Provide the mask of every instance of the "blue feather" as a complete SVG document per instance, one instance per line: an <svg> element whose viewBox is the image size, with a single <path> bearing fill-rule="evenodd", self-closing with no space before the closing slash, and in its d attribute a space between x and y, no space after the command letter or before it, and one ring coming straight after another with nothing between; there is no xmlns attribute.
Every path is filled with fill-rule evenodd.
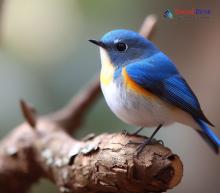
<svg viewBox="0 0 220 193"><path fill-rule="evenodd" d="M195 120L198 124L202 130L202 132L198 131L201 135L208 143L213 148L216 153L218 153L220 145L220 140L217 136L209 127L205 122L199 119L195 119Z"/></svg>
<svg viewBox="0 0 220 193"><path fill-rule="evenodd" d="M126 65L126 70L129 76L138 84L147 90L158 96L163 100L171 104L176 106L192 115L194 117L202 120L213 126L211 122L206 118L202 111L199 103L197 98L189 86L183 78L179 73L174 65L168 57L161 52L155 54L152 56L138 62L133 63Z"/></svg>

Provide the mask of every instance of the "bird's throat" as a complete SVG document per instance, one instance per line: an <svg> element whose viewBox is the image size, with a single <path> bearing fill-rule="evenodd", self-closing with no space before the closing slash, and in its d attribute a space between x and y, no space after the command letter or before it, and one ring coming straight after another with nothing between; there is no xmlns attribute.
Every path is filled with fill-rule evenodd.
<svg viewBox="0 0 220 193"><path fill-rule="evenodd" d="M106 86L110 84L113 80L114 72L115 69L113 64L112 64L109 56L107 52L107 51L102 48L100 48L100 53L102 66L101 68L100 81L102 85Z"/></svg>

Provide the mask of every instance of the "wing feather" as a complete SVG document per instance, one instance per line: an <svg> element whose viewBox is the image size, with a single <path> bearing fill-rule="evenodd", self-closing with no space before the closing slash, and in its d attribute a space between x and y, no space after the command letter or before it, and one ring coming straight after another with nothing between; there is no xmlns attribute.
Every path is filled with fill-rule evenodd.
<svg viewBox="0 0 220 193"><path fill-rule="evenodd" d="M151 57L140 62L132 63L126 66L126 71L129 76L139 85L148 91L149 91L158 96L166 102L176 106L185 111L189 113L196 119L200 119L213 126L213 125L205 116L202 111L199 103L197 98L187 83L184 79L179 73L174 65L167 56L162 53L158 53Z"/></svg>

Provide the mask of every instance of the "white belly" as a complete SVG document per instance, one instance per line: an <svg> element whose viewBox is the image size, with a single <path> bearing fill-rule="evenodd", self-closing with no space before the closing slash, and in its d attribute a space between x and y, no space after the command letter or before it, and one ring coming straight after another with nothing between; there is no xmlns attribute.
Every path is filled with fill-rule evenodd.
<svg viewBox="0 0 220 193"><path fill-rule="evenodd" d="M118 117L126 123L138 126L145 127L157 126L160 124L169 124L173 122L172 115L171 117L172 111L172 107L166 103L159 99L147 99L146 97L136 94L132 91L125 88L112 82L108 85L101 85L102 90L107 103L110 108L116 115Z"/></svg>

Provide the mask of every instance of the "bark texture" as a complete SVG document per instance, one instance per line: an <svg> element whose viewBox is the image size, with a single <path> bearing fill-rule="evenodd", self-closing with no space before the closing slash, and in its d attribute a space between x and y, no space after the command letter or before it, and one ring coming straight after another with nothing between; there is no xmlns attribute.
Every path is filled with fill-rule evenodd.
<svg viewBox="0 0 220 193"><path fill-rule="evenodd" d="M15 129L0 145L0 192L25 192L35 182L42 177L48 178L56 184L61 192L73 192L77 193L86 192L90 193L97 192L119 192L126 193L130 192L134 193L143 192L161 192L174 187L179 183L182 177L183 167L179 157L171 152L171 150L158 143L146 146L143 152L137 157L136 152L137 145L128 144L129 140L141 142L145 139L141 136L131 136L120 133L108 134L102 134L98 136L89 135L87 139L79 141L72 138L57 125L45 120L39 120L35 130L26 123Z"/></svg>

